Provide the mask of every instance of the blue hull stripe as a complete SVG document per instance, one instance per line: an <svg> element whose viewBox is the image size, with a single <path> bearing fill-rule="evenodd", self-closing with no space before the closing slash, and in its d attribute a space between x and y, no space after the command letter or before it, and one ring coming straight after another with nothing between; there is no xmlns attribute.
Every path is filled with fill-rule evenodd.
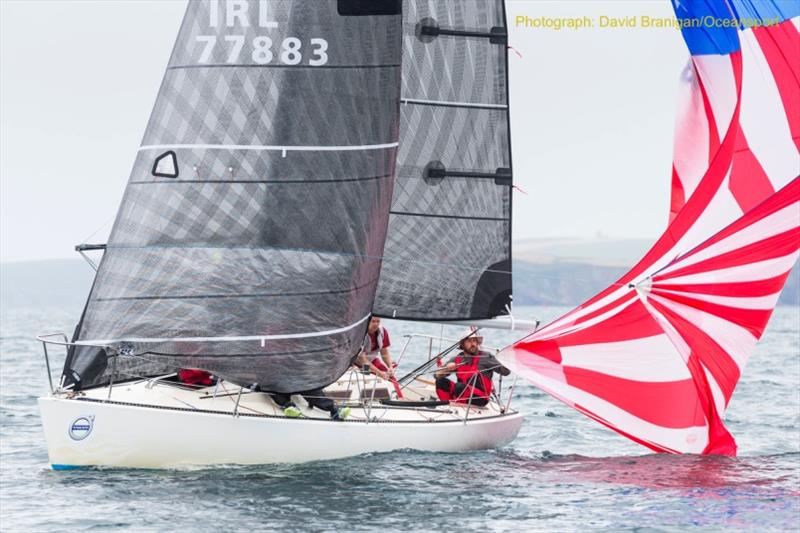
<svg viewBox="0 0 800 533"><path fill-rule="evenodd" d="M74 470L87 469L89 466L78 465L56 464L51 464L52 469L57 471Z"/></svg>

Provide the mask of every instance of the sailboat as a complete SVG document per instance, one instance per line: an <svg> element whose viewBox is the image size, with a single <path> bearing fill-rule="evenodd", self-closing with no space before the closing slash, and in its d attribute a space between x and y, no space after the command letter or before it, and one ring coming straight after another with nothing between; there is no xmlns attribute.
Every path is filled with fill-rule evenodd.
<svg viewBox="0 0 800 533"><path fill-rule="evenodd" d="M306 461L403 448L452 452L501 446L516 437L523 416L496 399L484 408L431 401L433 389L412 372L404 404L373 377L348 370L371 313L402 320L494 322L511 313L510 222L512 189L505 14L502 2L330 1L306 2L191 2L83 316L71 340L61 381L39 404L53 468L89 465L135 466ZM607 427L657 452L735 455L737 445L722 421L738 379L772 312L800 247L800 71L800 7L795 3L719 0L673 6L692 57L684 77L684 104L677 121L670 220L666 230L640 262L604 292L498 353L501 362L535 385ZM337 423L304 410L306 418L286 419L260 389L288 392L320 387L354 404L354 419ZM192 390L169 381L177 368L205 368L221 378L216 385ZM698 25L693 21L733 19L739 24Z"/></svg>
<svg viewBox="0 0 800 533"><path fill-rule="evenodd" d="M352 0L190 1L107 244L77 246L80 253L103 251L85 308L73 335L42 335L45 354L57 344L68 350L63 371L39 402L51 466L56 469L90 466L141 467L298 462L401 449L460 451L504 446L516 436L524 417L498 394L485 406L439 400L430 379L422 375L457 347L459 338L393 386L353 369L371 314L403 320L500 324L511 327L511 166L507 64L507 24L503 1ZM302 417L288 419L266 391L288 393L318 389L352 410L347 420L334 420L295 395ZM215 377L208 385L190 386L174 378L183 369L203 369Z"/></svg>

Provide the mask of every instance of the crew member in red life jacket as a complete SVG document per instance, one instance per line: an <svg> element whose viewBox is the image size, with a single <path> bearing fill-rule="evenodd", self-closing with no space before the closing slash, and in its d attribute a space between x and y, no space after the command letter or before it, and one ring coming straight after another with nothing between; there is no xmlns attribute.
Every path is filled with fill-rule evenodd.
<svg viewBox="0 0 800 533"><path fill-rule="evenodd" d="M477 335L476 330L473 326L460 343L461 352L435 373L436 381L436 391L439 398L460 403L470 403L477 406L484 406L488 404L492 390L492 381L493 371L507 377L511 371L504 366L492 355L479 349L483 341L483 337ZM452 381L445 376L456 372L456 382Z"/></svg>
<svg viewBox="0 0 800 533"><path fill-rule="evenodd" d="M385 327L381 326L380 318L372 316L369 323L367 333L363 342L361 352L356 360L356 365L362 369L364 365L368 365L371 372L383 379L388 379L393 375L395 367L391 356L388 349L391 345L388 331Z"/></svg>

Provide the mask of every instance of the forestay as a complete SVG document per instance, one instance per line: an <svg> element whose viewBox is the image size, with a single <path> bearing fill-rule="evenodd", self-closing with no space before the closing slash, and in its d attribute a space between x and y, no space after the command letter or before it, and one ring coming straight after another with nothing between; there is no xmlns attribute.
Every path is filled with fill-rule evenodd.
<svg viewBox="0 0 800 533"><path fill-rule="evenodd" d="M343 373L363 338L378 279L391 199L399 129L400 54L400 0L381 0L369 3L340 0L246 2L230 0L190 2L100 267L75 339L82 346L70 351L65 370L66 383L79 388L108 381L111 370L101 345L120 353L116 369L121 376L154 374L180 366L204 368L241 385L256 383L267 390L296 391L326 385Z"/></svg>
<svg viewBox="0 0 800 533"><path fill-rule="evenodd" d="M744 22L740 28L683 27L683 34L693 58L686 73L686 95L676 133L671 222L662 237L635 267L607 290L500 354L500 360L541 388L603 424L656 451L736 454L736 443L723 424L726 407L755 344L762 334L800 247L800 154L800 35L797 28L800 7L795 3L732 1L674 4L677 17L686 24L709 17L724 21L732 16ZM762 19L767 26L754 26L753 19Z"/></svg>
<svg viewBox="0 0 800 533"><path fill-rule="evenodd" d="M506 19L503 0L405 0L403 4L403 70L400 139L396 182L375 311L382 316L419 320L488 318L507 313L511 292L511 164L508 99Z"/></svg>

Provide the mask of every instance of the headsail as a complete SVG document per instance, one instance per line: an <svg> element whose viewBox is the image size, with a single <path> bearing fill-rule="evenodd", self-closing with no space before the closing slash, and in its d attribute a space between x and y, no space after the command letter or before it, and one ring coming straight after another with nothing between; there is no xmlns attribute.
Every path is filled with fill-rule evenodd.
<svg viewBox="0 0 800 533"><path fill-rule="evenodd" d="M491 317L507 313L511 290L511 165L508 98L506 21L503 0L405 0L403 18L403 74L400 142L395 188L375 311L384 316L418 320L450 320Z"/></svg>
<svg viewBox="0 0 800 533"><path fill-rule="evenodd" d="M725 410L752 349L762 333L800 248L800 166L797 97L800 93L800 35L796 26L800 9L795 3L788 14L772 2L733 2L733 15L724 1L675 5L677 17L686 24L683 34L693 56L691 74L696 77L694 101L701 103L702 114L678 123L689 129L678 129L676 147L682 147L684 139L698 139L696 128L706 127L706 142L688 146L694 167L676 159L677 178L673 175L673 216L666 231L642 260L615 284L576 309L505 351L499 359L536 385L603 424L656 451L735 454L737 446L723 424ZM733 28L690 27L693 20L762 18L770 26ZM707 157L696 159L703 150Z"/></svg>
<svg viewBox="0 0 800 533"><path fill-rule="evenodd" d="M120 374L147 375L181 366L202 367L240 384L258 383L267 390L296 391L326 385L343 373L362 341L378 280L391 198L399 129L400 47L400 1L316 0L312 1L216 1L190 2L75 340L82 346L69 353L64 379L80 388L109 380L102 344L136 356L118 358Z"/></svg>

